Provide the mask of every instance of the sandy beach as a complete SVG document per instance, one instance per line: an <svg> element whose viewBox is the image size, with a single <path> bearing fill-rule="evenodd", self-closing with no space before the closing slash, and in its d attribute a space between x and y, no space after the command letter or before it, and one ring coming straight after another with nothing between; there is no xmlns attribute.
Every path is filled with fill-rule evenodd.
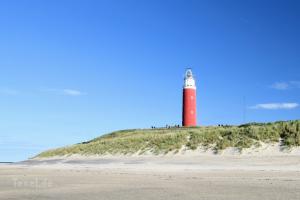
<svg viewBox="0 0 300 200"><path fill-rule="evenodd" d="M86 157L76 156L59 158L30 160L18 163L0 164L0 199L21 199L25 200L46 199L56 200L63 199L79 200L84 199L109 199L113 200L122 199L130 199L134 200L147 199L226 199L230 200L241 199L249 200L264 199L300 199L300 156L295 154L273 155L268 154L264 155L208 155L149 156L124 156Z"/></svg>

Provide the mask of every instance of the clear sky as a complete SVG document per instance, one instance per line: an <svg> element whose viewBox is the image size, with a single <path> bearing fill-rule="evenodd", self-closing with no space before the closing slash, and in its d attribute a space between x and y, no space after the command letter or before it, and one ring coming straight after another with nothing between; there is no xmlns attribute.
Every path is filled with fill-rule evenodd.
<svg viewBox="0 0 300 200"><path fill-rule="evenodd" d="M151 126L162 126L181 123L181 110L183 75L186 67L191 67L197 79L198 125L231 124L240 124L244 122L266 122L270 121L300 119L300 41L300 1L284 0L213 1L187 0L103 0L93 1L59 0L43 1L1 0L0 5L0 161L15 161L25 159L47 149L85 141L114 130L133 128L147 128Z"/></svg>

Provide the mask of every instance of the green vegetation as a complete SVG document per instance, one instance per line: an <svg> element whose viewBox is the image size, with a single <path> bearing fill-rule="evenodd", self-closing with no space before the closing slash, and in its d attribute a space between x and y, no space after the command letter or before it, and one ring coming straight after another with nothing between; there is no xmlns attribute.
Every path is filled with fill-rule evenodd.
<svg viewBox="0 0 300 200"><path fill-rule="evenodd" d="M261 142L269 143L282 141L281 142L284 147L289 148L295 146L300 146L300 120L292 121L268 123L251 123L238 126L220 126L180 128L160 129L144 129L124 130L111 133L94 139L90 141L70 146L47 151L40 154L36 157L46 157L68 155L74 154L89 155L120 154L131 154L135 153L144 154L147 150L155 154L164 154L170 152L176 152L184 146L188 149L195 150L200 146L213 149L217 152L228 147L235 147L241 150L244 148L248 148L254 145L259 146Z"/></svg>

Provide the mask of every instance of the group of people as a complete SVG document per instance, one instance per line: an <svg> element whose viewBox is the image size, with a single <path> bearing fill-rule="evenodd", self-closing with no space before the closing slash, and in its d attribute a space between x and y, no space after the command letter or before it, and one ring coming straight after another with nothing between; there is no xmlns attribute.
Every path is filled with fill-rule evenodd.
<svg viewBox="0 0 300 200"><path fill-rule="evenodd" d="M228 125L218 124L218 127L230 127L232 125Z"/></svg>
<svg viewBox="0 0 300 200"><path fill-rule="evenodd" d="M165 127L167 129L176 128L180 128L180 125L177 124L172 126L167 124ZM157 129L157 127L153 126L151 126L151 129ZM160 127L158 128L163 128L161 127Z"/></svg>

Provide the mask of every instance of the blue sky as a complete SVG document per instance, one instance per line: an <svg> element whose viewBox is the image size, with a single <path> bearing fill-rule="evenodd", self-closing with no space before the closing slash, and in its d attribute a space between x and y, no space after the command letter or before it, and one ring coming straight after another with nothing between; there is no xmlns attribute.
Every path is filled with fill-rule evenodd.
<svg viewBox="0 0 300 200"><path fill-rule="evenodd" d="M91 1L87 0L27 1L3 0L0 4L0 161L15 161L25 159L47 149L85 141L114 130L133 128L147 128L153 125L181 124L181 97L184 71L186 67L192 67L197 79L198 105L198 120L200 125L229 124L237 124L254 121L261 122L300 119L300 94L300 2L285 0L234 1L150 0L127 0L123 1L107 0Z"/></svg>

